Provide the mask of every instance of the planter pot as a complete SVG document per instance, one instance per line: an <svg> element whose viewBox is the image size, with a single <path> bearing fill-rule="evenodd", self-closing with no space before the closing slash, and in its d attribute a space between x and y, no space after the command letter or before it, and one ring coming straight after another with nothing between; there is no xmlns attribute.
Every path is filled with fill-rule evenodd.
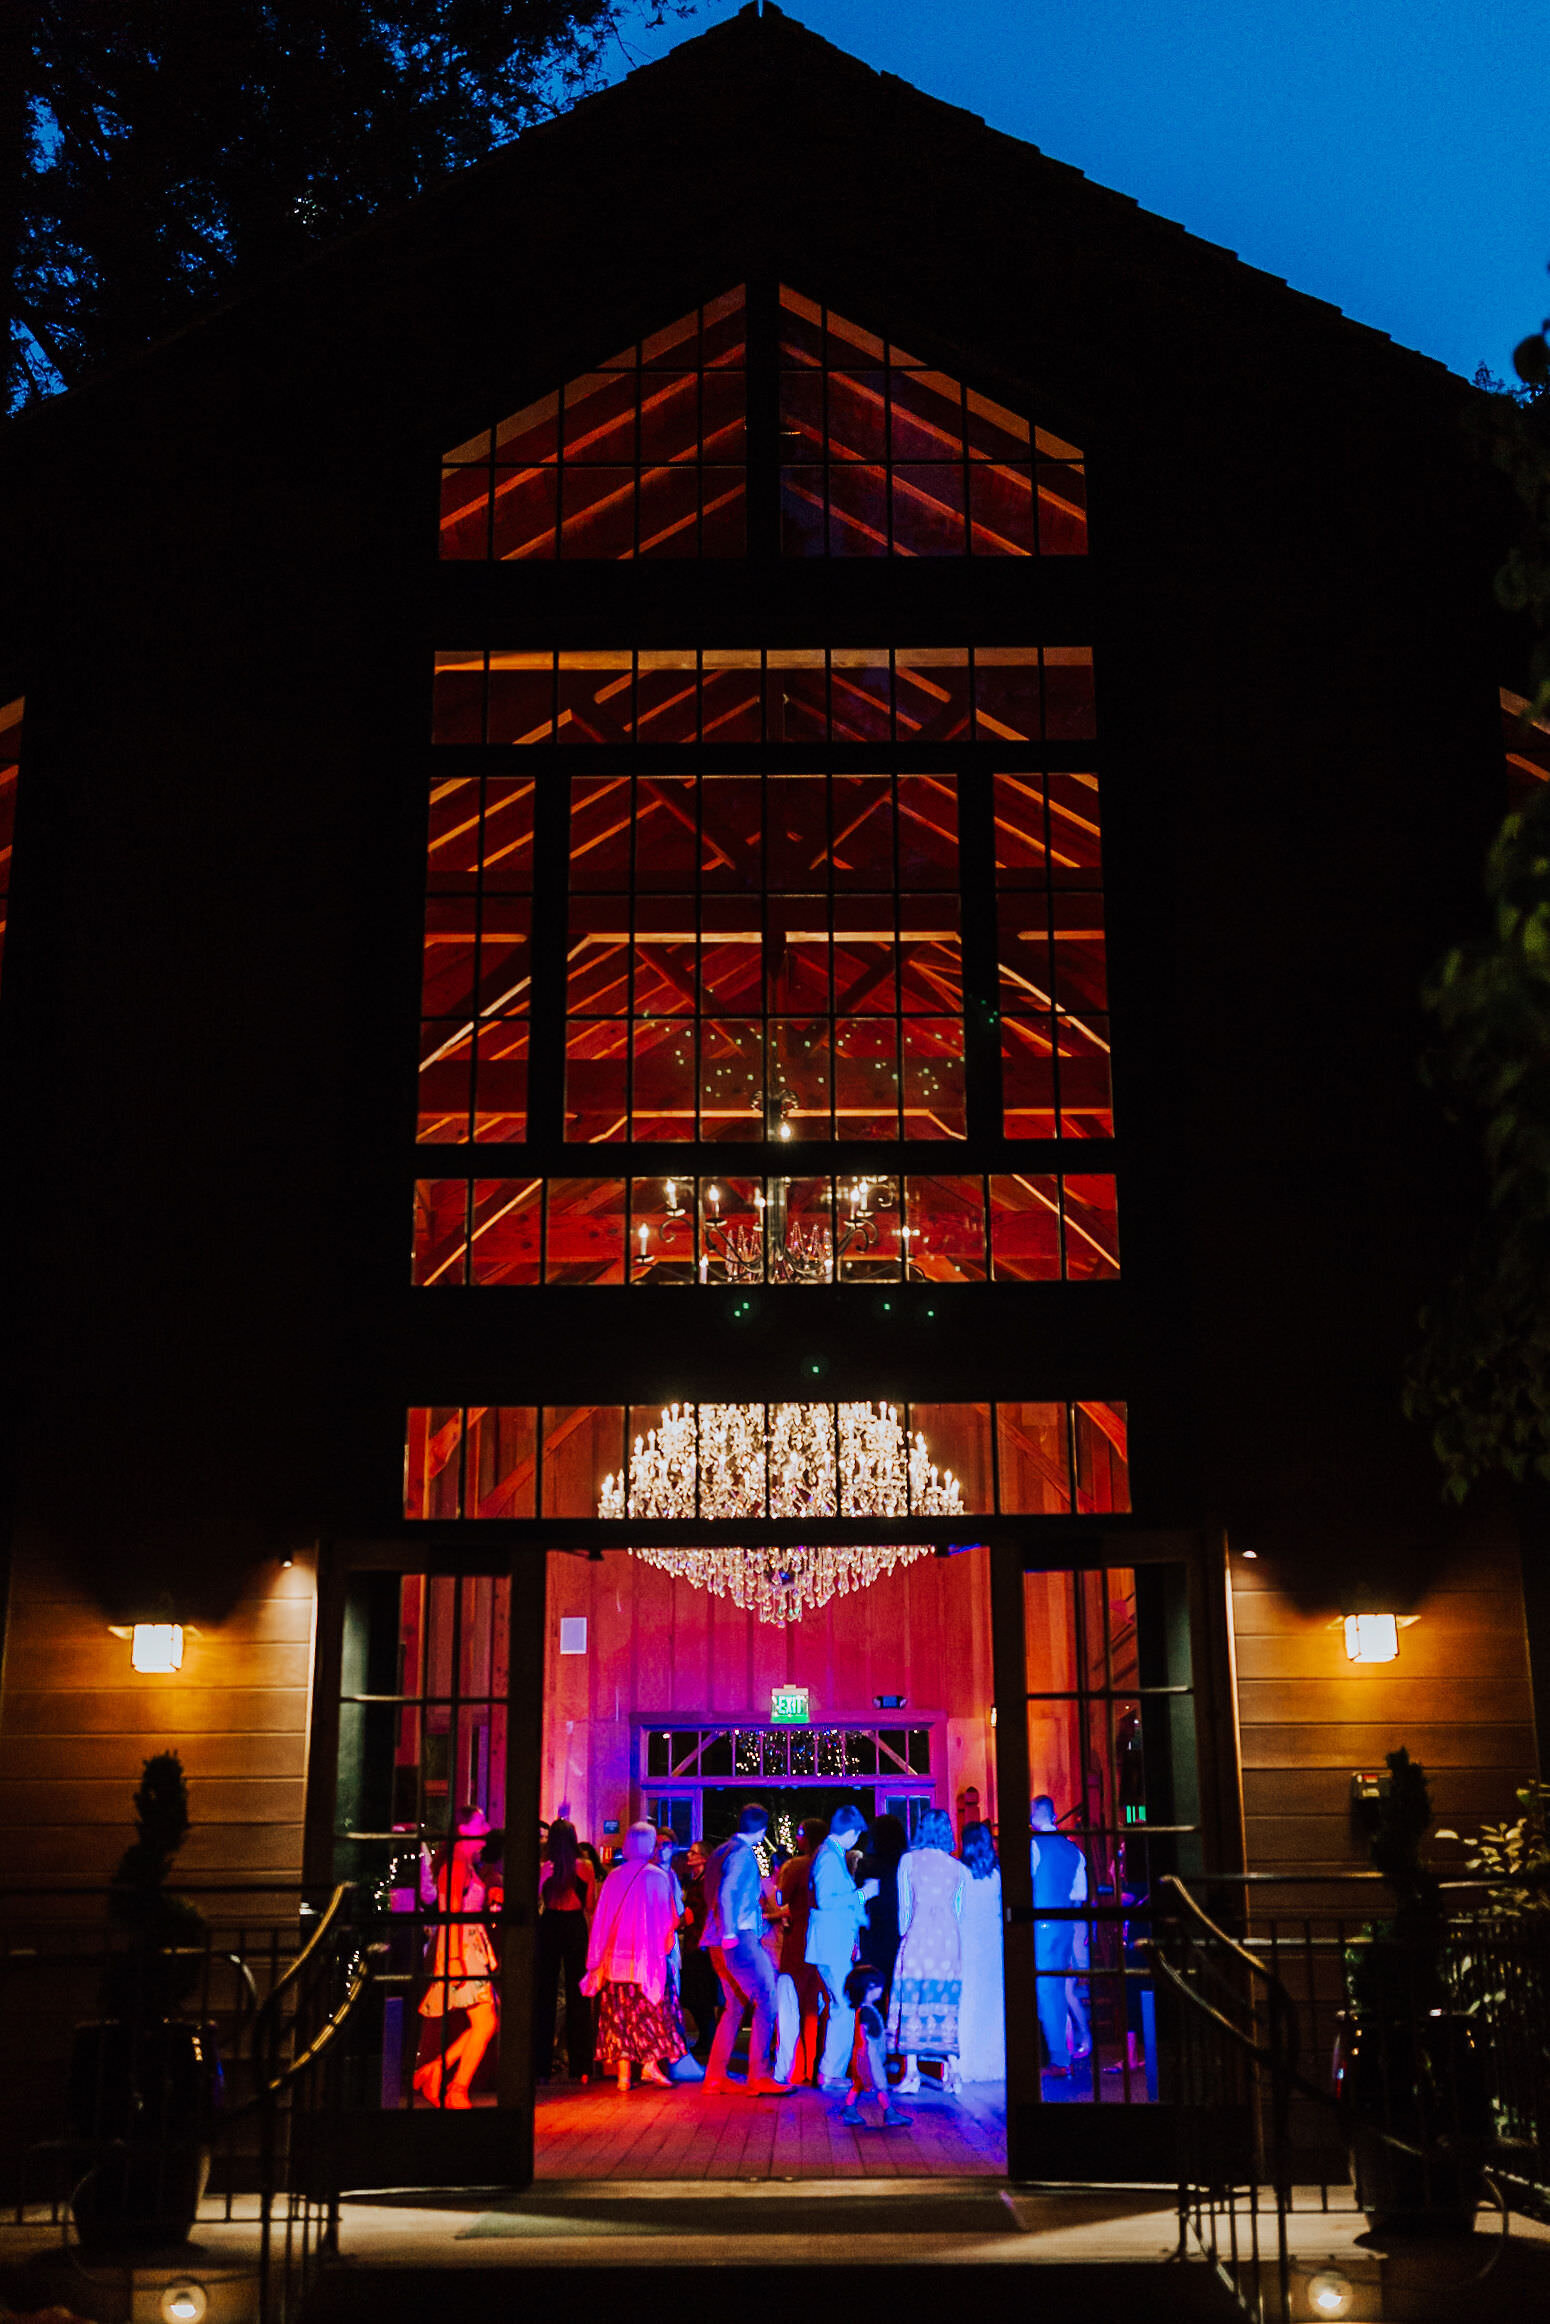
<svg viewBox="0 0 1550 2324"><path fill-rule="evenodd" d="M67 2094L71 2132L82 2148L83 2175L71 2199L81 2243L89 2249L112 2245L150 2248L187 2241L209 2176L214 2119L220 2096L221 2070L212 2027L171 2019L140 2023L112 2020L78 2026L73 2037Z"/></svg>
<svg viewBox="0 0 1550 2324"><path fill-rule="evenodd" d="M1470 2235L1483 2193L1484 2165L1491 2134L1491 2113L1468 2020L1446 2011L1365 2023L1348 2014L1339 2019L1333 2066L1357 2200L1375 2233L1410 2236Z"/></svg>

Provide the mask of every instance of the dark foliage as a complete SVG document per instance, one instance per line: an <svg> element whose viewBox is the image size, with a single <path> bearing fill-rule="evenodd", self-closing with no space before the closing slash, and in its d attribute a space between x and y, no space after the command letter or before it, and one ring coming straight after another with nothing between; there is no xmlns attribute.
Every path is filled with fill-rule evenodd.
<svg viewBox="0 0 1550 2324"><path fill-rule="evenodd" d="M146 1760L134 1799L137 1837L119 1861L110 1894L109 1918L126 1943L111 1953L104 1973L102 2003L106 2016L122 2020L154 2021L170 2015L197 1988L205 1922L195 1906L168 1893L165 1885L189 1828L187 1785L178 1753L165 1751Z"/></svg>
<svg viewBox="0 0 1550 2324"><path fill-rule="evenodd" d="M623 28L641 12L660 24L663 0L478 0L220 0L37 0L14 21L5 47L20 54L23 87L0 100L0 167L22 188L19 206L7 198L0 259L11 279L9 393L12 408L58 390L182 324L231 291L273 274L387 206L413 198L444 173L473 162L600 84L610 45L624 59ZM687 0L664 0L675 14L691 14Z"/></svg>

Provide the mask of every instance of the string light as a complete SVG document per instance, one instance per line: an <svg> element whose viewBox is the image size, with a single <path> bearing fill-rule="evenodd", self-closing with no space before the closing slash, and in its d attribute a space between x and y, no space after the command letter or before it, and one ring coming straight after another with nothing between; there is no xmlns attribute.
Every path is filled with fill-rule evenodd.
<svg viewBox="0 0 1550 2324"><path fill-rule="evenodd" d="M598 1506L602 1518L695 1518L962 1515L962 1491L951 1470L938 1471L922 1433L908 1436L892 1405L789 1403L777 1405L673 1405L645 1438L636 1438L628 1471L604 1478ZM704 1548L637 1548L632 1554L779 1627L800 1620L832 1599L867 1587L890 1571L931 1554L929 1545L898 1543L785 1548L716 1545Z"/></svg>

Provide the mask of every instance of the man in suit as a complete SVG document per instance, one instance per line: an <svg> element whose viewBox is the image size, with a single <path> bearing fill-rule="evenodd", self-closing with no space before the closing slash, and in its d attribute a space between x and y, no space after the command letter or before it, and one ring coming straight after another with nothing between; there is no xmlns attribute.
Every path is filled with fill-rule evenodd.
<svg viewBox="0 0 1550 2324"><path fill-rule="evenodd" d="M860 1930L867 1917L868 1897L857 1886L846 1857L865 1829L865 1819L855 1807L842 1807L833 1815L827 1835L812 1859L811 1900L807 1931L806 1959L819 1973L827 2003L827 2021L819 2077L820 2088L847 2087L855 2027L855 2007L847 2000L845 1989Z"/></svg>
<svg viewBox="0 0 1550 2324"><path fill-rule="evenodd" d="M1073 2055L1079 2060L1089 2056L1091 2044L1086 2015L1073 1972L1087 1965L1087 1928L1080 1922L1038 1916L1041 1912L1078 1906L1087 1900L1087 1865L1080 1847L1057 1831L1054 1803L1049 1795L1039 1795L1032 1801L1030 1851L1036 1915L1034 1928L1038 2018L1049 2055L1048 2074L1063 2077L1069 2073ZM1079 2045L1074 2054L1069 2047L1068 2019L1077 2025Z"/></svg>
<svg viewBox="0 0 1550 2324"><path fill-rule="evenodd" d="M745 2088L750 2094L780 2090L767 2069L775 2030L775 1971L762 1940L765 1926L761 1898L761 1867L756 1850L768 1827L767 1811L755 1803L742 1809L735 1834L714 1851L705 1870L706 1918L700 1941L713 1961L726 2003L716 2029L703 2087L707 2092L727 2088L730 2054L746 2008L754 2010Z"/></svg>

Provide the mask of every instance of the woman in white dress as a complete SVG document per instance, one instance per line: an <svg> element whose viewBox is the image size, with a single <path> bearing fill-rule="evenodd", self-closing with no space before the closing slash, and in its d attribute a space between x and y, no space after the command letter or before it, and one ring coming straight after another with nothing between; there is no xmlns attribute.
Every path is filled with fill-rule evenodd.
<svg viewBox="0 0 1550 2324"><path fill-rule="evenodd" d="M959 2078L966 2083L1005 2080L1005 2039L1003 1991L1002 1883L990 1825L977 1821L964 1826L961 1854L968 1875L960 1921L962 1987L959 2014Z"/></svg>

